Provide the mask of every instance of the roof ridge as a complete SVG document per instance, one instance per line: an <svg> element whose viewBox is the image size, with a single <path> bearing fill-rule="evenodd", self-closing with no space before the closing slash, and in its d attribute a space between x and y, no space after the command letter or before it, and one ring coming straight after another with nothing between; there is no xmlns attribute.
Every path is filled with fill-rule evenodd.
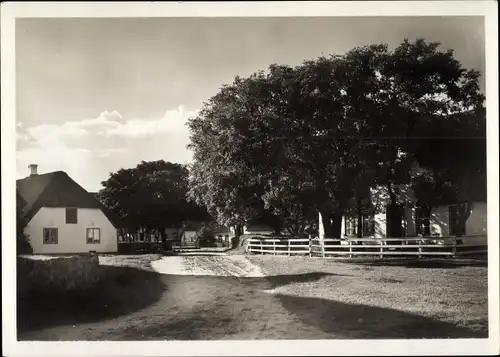
<svg viewBox="0 0 500 357"><path fill-rule="evenodd" d="M38 177L45 176L60 174L63 174L69 176L66 172L61 170L56 170L58 171L54 171L41 174L30 175L26 177L19 179L16 180L16 182Z"/></svg>

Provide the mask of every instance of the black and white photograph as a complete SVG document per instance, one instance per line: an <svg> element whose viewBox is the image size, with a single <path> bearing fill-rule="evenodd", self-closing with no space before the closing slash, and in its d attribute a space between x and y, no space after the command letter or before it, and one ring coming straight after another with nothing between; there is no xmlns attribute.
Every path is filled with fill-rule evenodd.
<svg viewBox="0 0 500 357"><path fill-rule="evenodd" d="M8 355L294 355L498 353L498 86L497 3L493 1L443 1L383 2L339 2L253 3L80 3L2 4L2 222L3 328Z"/></svg>

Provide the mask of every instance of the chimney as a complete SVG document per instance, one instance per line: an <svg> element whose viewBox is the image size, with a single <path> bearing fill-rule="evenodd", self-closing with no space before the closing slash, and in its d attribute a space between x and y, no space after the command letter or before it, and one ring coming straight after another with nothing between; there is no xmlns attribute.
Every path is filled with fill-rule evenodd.
<svg viewBox="0 0 500 357"><path fill-rule="evenodd" d="M28 166L30 170L30 176L38 175L37 169L38 165L36 164L31 164Z"/></svg>

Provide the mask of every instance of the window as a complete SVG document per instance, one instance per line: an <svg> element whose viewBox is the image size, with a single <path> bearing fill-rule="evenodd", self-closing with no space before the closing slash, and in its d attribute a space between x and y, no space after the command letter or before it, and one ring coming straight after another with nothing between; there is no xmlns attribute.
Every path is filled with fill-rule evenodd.
<svg viewBox="0 0 500 357"><path fill-rule="evenodd" d="M43 244L58 244L58 229L56 228L43 228Z"/></svg>
<svg viewBox="0 0 500 357"><path fill-rule="evenodd" d="M462 224L460 217L465 214L466 205L454 205L449 207L449 221L450 227L449 231L451 236L460 236L465 235L465 224Z"/></svg>
<svg viewBox="0 0 500 357"><path fill-rule="evenodd" d="M366 215L362 217L362 232L363 236L371 236L375 234L375 221L373 215ZM357 237L358 231L358 217L346 217L345 222L345 236L350 237Z"/></svg>
<svg viewBox="0 0 500 357"><path fill-rule="evenodd" d="M86 234L87 240L87 244L99 244L100 242L100 228L87 228L87 232Z"/></svg>
<svg viewBox="0 0 500 357"><path fill-rule="evenodd" d="M373 215L369 215L367 216L363 216L363 236L366 237L375 235L375 220Z"/></svg>
<svg viewBox="0 0 500 357"><path fill-rule="evenodd" d="M77 208L66 208L66 224L77 224Z"/></svg>
<svg viewBox="0 0 500 357"><path fill-rule="evenodd" d="M430 211L428 208L424 207L416 207L415 212L416 235L426 236L430 236Z"/></svg>
<svg viewBox="0 0 500 357"><path fill-rule="evenodd" d="M346 217L345 220L345 236L349 237L353 237L357 236L357 219L354 217Z"/></svg>

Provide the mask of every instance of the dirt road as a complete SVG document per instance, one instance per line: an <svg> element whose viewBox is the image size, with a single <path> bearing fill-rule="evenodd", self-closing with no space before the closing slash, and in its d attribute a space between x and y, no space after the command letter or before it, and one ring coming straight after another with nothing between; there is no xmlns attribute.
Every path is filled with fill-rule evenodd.
<svg viewBox="0 0 500 357"><path fill-rule="evenodd" d="M252 264L243 256L226 256L222 255L200 256L187 255L167 257L151 262L152 271L146 272L138 280L151 280L147 287L137 285L136 281L128 282L122 292L122 299L115 295L104 311L127 303L127 293L130 298L129 304L134 304L133 299L141 298L140 293L147 295L154 291L157 295L155 301L140 309L123 315L110 318L94 317L87 323L83 317L73 324L66 323L56 326L19 331L19 339L24 340L179 340L204 339L260 339L297 338L297 331L301 331L301 336L313 338L325 337L325 333L319 334L318 328L304 325L281 305L278 299L265 291L279 284L284 284L292 279L301 279L301 277L287 276L282 281L272 278L266 279L258 267ZM312 279L317 278L314 274L305 278ZM162 285L162 291L158 294L158 285ZM106 304L102 300L99 305Z"/></svg>
<svg viewBox="0 0 500 357"><path fill-rule="evenodd" d="M174 275L205 276L234 277L259 277L261 278L265 276L258 266L254 265L243 256L228 256L223 254L217 255L191 255L187 254L182 256L166 257L151 263L152 268L160 274Z"/></svg>
<svg viewBox="0 0 500 357"><path fill-rule="evenodd" d="M438 332L447 336L460 336L467 332L452 325L395 310L348 304L327 300L284 295L276 292L278 288L290 284L314 282L328 275L334 278L336 274L317 272L294 274L287 272L273 276L265 275L262 270L243 256L228 256L219 254L207 256L188 255L167 257L149 261L142 257L134 258L123 258L122 267L115 266L121 258L114 257L102 260L103 268L109 269L110 280L93 294L68 302L69 298L51 306L34 306L23 312L29 321L40 320L39 324L32 323L19 330L18 339L23 340L182 340L307 339L431 337ZM401 328L379 328L383 319L394 319Z"/></svg>

